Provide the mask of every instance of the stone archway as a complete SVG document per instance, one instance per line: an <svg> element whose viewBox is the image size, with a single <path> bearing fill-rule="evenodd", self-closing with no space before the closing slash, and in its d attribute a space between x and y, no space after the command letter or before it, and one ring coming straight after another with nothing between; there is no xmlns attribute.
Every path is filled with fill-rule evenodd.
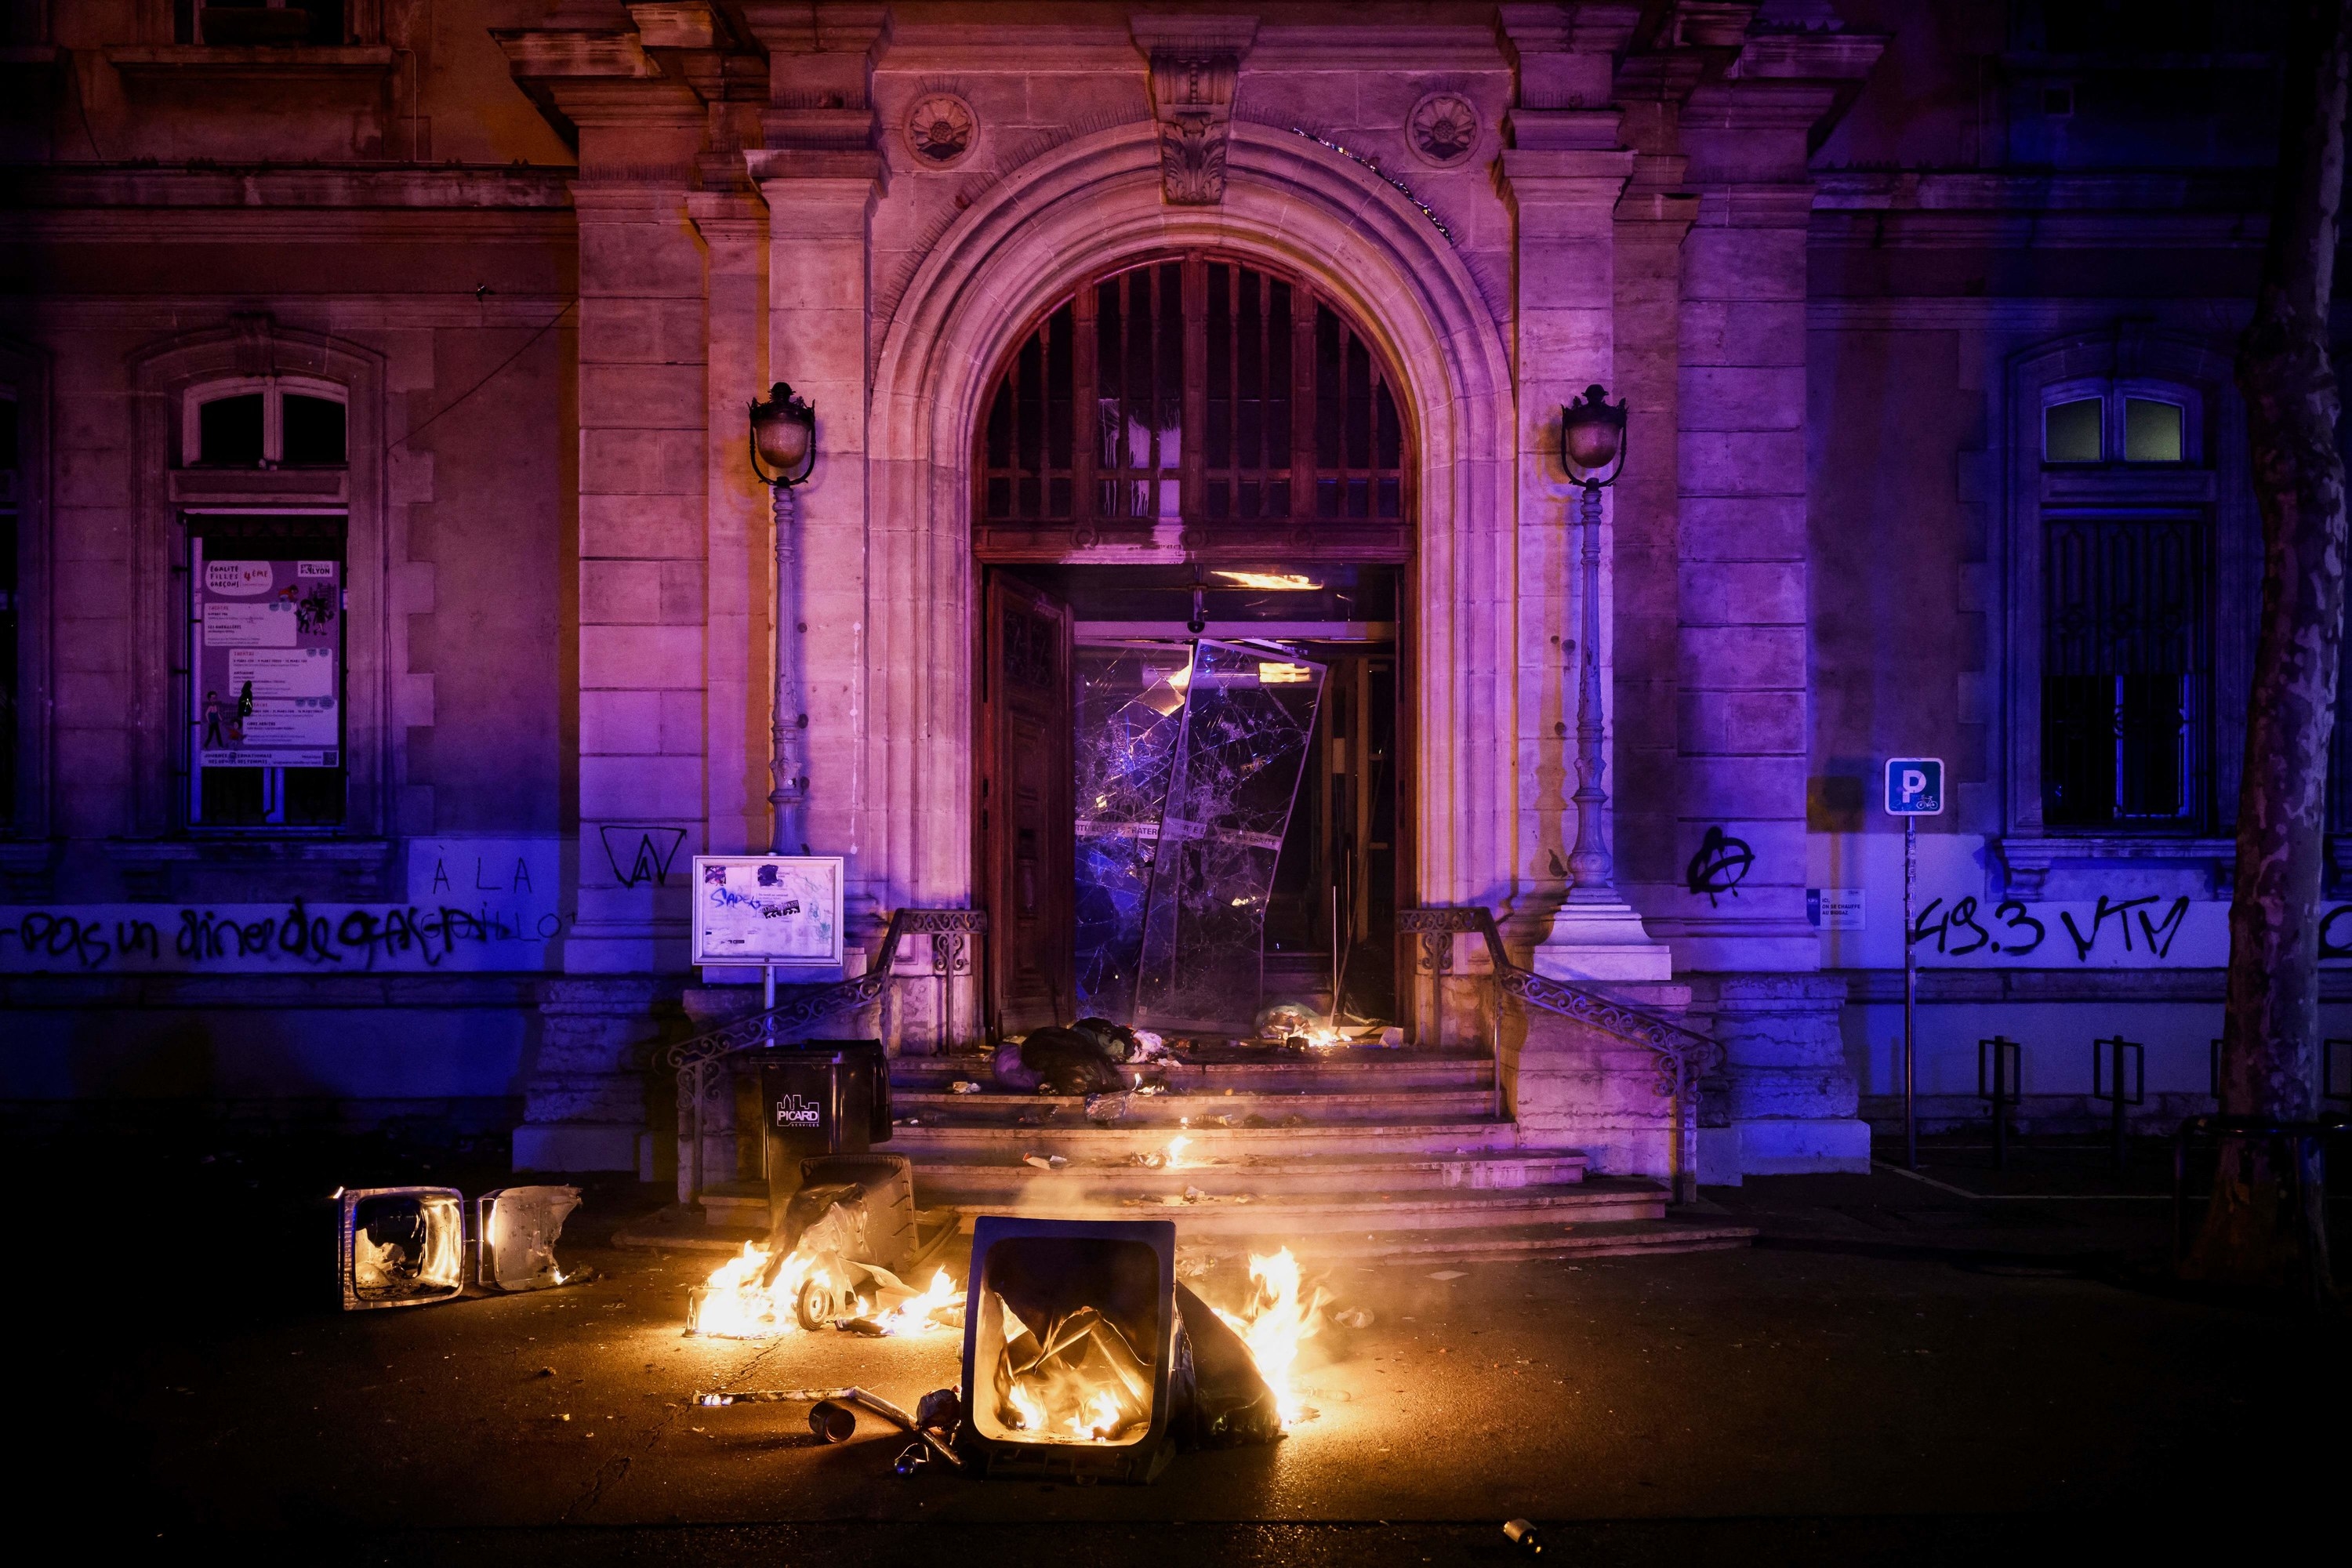
<svg viewBox="0 0 2352 1568"><path fill-rule="evenodd" d="M1512 895L1515 563L1511 380L1503 334L1467 268L1422 211L1355 163L1303 136L1242 123L1234 126L1221 205L1165 205L1156 127L1140 122L1085 137L1018 171L971 208L934 247L898 301L873 374L866 432L866 701L859 831L865 873L885 902L955 905L971 898L972 672L970 437L992 368L1037 310L1091 275L1155 252L1206 246L1311 275L1364 324L1399 371L1418 437L1417 651L1412 673L1420 731L1445 742L1423 747L1414 783L1418 886L1425 901L1501 903Z"/></svg>

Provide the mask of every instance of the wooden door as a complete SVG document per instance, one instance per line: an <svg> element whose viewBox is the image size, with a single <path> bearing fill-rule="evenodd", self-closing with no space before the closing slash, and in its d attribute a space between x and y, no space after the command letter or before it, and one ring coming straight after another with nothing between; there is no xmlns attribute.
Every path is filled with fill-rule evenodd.
<svg viewBox="0 0 2352 1568"><path fill-rule="evenodd" d="M990 571L983 590L981 762L979 793L982 889L990 920L988 941L992 1015L1000 1034L1074 1021L1074 855L1071 622L1066 605L1001 572Z"/></svg>

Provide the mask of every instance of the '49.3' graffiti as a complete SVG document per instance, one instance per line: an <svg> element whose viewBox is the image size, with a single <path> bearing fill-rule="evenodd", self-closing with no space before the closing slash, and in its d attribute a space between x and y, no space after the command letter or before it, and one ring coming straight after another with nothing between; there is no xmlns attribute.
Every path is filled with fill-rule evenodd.
<svg viewBox="0 0 2352 1568"><path fill-rule="evenodd" d="M2116 965L2220 967L2227 963L2227 905L2220 901L2147 895L2121 898L2101 895L2094 900L2030 905L2021 900L1931 899L1918 913L1909 933L1910 945L1932 959ZM2352 960L2352 902L2328 908L2318 930L2320 959Z"/></svg>

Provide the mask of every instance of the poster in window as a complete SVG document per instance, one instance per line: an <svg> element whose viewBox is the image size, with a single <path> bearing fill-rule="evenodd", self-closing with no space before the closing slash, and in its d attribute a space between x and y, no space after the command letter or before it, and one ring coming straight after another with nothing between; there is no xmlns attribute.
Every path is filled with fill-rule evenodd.
<svg viewBox="0 0 2352 1568"><path fill-rule="evenodd" d="M200 550L196 559L193 709L197 763L204 767L335 767L341 765L340 661L341 637L341 562L334 560L205 559Z"/></svg>
<svg viewBox="0 0 2352 1568"><path fill-rule="evenodd" d="M844 952L842 894L845 859L840 857L699 856L693 858L692 963L706 965L833 966L840 963Z"/></svg>

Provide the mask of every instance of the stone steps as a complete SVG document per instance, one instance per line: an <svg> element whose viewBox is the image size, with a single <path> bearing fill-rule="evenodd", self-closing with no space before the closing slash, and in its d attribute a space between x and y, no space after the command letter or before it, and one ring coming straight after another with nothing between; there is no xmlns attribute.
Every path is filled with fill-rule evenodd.
<svg viewBox="0 0 2352 1568"><path fill-rule="evenodd" d="M1158 1126L1180 1131L1185 1123L1223 1117L1236 1124L1252 1116L1276 1127L1293 1117L1326 1123L1336 1121L1377 1122L1433 1118L1465 1118L1492 1113L1496 1100L1491 1088L1366 1090L1234 1091L1213 1094L1128 1095L1125 1114L1114 1124ZM961 1095L893 1089L892 1103L895 1116L950 1119L961 1124L1024 1125L1024 1117L1047 1117L1051 1121L1084 1122L1087 1117L1085 1097L982 1092Z"/></svg>
<svg viewBox="0 0 2352 1568"><path fill-rule="evenodd" d="M942 1232L969 1232L982 1215L1010 1213L1038 1218L1172 1220L1187 1252L1222 1256L1287 1247L1323 1262L1411 1262L1614 1255L1746 1246L1748 1227L1668 1214L1666 1188L1650 1180L1591 1173L1583 1150L1528 1145L1514 1121L1496 1112L1493 1060L1484 1054L1354 1049L1311 1052L1210 1047L1140 1068L1171 1092L1129 1096L1120 1120L1089 1122L1082 1097L1023 1094L994 1089L986 1057L898 1058L891 1068L897 1124L885 1148L914 1162L918 1202ZM765 1194L749 1185L706 1194L703 1223L713 1240L765 1226ZM1135 1160L1161 1153L1179 1134L1187 1140L1180 1166L1153 1168ZM979 1093L948 1092L958 1079L986 1085ZM1027 1164L1031 1156L1063 1158L1058 1171ZM661 1235L681 1237L684 1220L665 1224Z"/></svg>
<svg viewBox="0 0 2352 1568"><path fill-rule="evenodd" d="M1307 1053L1285 1053L1263 1058L1154 1060L1126 1069L1148 1082L1164 1083L1173 1092L1221 1094L1223 1089L1276 1093L1338 1089L1399 1091L1427 1089L1492 1089L1495 1068L1490 1056L1396 1050L1334 1050ZM949 1083L961 1079L994 1090L991 1058L973 1056L897 1058L890 1072L895 1093L944 1093Z"/></svg>
<svg viewBox="0 0 2352 1568"><path fill-rule="evenodd" d="M1439 1154L1517 1149L1518 1130L1509 1119L1491 1115L1375 1121L1348 1120L1264 1128L1198 1126L1127 1122L1097 1125L1086 1122L1082 1111L1037 1126L980 1121L897 1127L882 1151L905 1154L916 1162L918 1182L929 1166L941 1162L1016 1163L1027 1153L1061 1154L1074 1163L1125 1163L1130 1155L1160 1152L1180 1133L1188 1138L1186 1157L1212 1162L1261 1154L1300 1156L1414 1153Z"/></svg>
<svg viewBox="0 0 2352 1568"><path fill-rule="evenodd" d="M1375 1263L1396 1266L1443 1265L1468 1262L1514 1262L1579 1258L1653 1255L1735 1249L1748 1247L1759 1233L1755 1227L1724 1221L1653 1218L1412 1231L1311 1235L1297 1238L1293 1251L1308 1264ZM1269 1251L1286 1243L1284 1237L1223 1240L1207 1249L1222 1255Z"/></svg>
<svg viewBox="0 0 2352 1568"><path fill-rule="evenodd" d="M1506 1190L1410 1193L1345 1197L1326 1194L1237 1194L1230 1199L1129 1199L1108 1204L1053 1194L1051 1182L1034 1184L1017 1203L941 1203L961 1215L961 1229L970 1230L981 1215L1011 1211L1035 1219L1173 1219L1180 1246L1264 1237L1278 1247L1304 1237L1376 1237L1381 1232L1477 1230L1548 1224L1664 1219L1667 1194L1657 1184L1628 1179L1596 1178L1577 1184Z"/></svg>
<svg viewBox="0 0 2352 1568"><path fill-rule="evenodd" d="M1181 1195L1189 1188L1218 1194L1390 1194L1437 1191L1504 1191L1572 1184L1583 1181L1587 1157L1574 1150L1482 1150L1438 1153L1402 1150L1388 1152L1293 1155L1271 1151L1213 1163L1192 1160L1182 1165L1154 1169L1122 1161L1075 1161L1060 1171L1043 1171L1014 1159L926 1160L919 1168L924 1202L1012 1205L1045 1199L1096 1202Z"/></svg>

